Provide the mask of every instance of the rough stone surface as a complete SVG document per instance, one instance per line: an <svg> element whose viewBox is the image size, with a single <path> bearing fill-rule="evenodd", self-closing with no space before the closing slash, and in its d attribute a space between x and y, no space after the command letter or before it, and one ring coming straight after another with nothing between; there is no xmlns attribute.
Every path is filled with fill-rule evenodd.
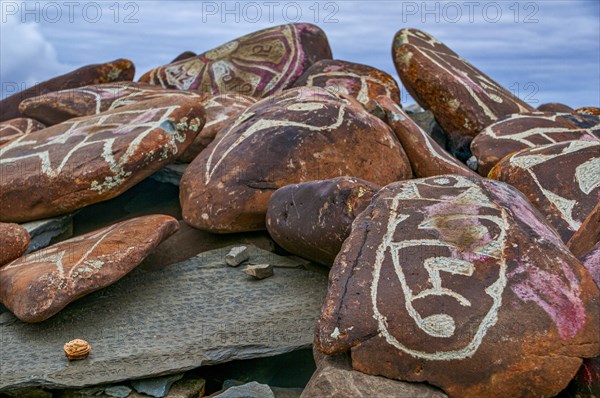
<svg viewBox="0 0 600 398"><path fill-rule="evenodd" d="M21 320L27 322L39 322L47 319L57 313L70 303L85 295L114 283L132 270L163 240L177 230L178 222L170 216L154 215L136 218L118 223L102 229L67 240L49 247L42 251L34 252L0 268L0 302Z"/></svg>
<svg viewBox="0 0 600 398"><path fill-rule="evenodd" d="M236 246L229 251L225 257L225 260L228 265L235 267L239 265L243 262L249 259L249 252L247 246Z"/></svg>
<svg viewBox="0 0 600 398"><path fill-rule="evenodd" d="M594 208L583 222L577 231L572 236L567 243L567 245L571 251L575 256L579 257L591 250L594 245L600 241L600 202L599 200Z"/></svg>
<svg viewBox="0 0 600 398"><path fill-rule="evenodd" d="M29 246L30 242L30 236L26 229L17 224L5 223L0 223L0 266L8 263L18 258L24 254Z"/></svg>
<svg viewBox="0 0 600 398"><path fill-rule="evenodd" d="M182 373L178 374L146 379L134 380L130 382L132 386L137 392L152 396L152 397L161 398L165 397L169 392L172 385L183 377Z"/></svg>
<svg viewBox="0 0 600 398"><path fill-rule="evenodd" d="M333 179L309 182L284 186L273 193L269 203L266 218L266 225L270 235L279 245L289 252L325 265L331 266L345 239L349 236L353 220L368 206L372 197L382 187L363 180L351 177L339 177Z"/></svg>
<svg viewBox="0 0 600 398"><path fill-rule="evenodd" d="M600 240L598 243L587 252L587 253L580 257L581 261L584 266L590 273L596 283L600 288Z"/></svg>
<svg viewBox="0 0 600 398"><path fill-rule="evenodd" d="M144 83L126 82L119 82L115 83L97 84L73 89L62 90L27 99L20 104L19 109L22 114L51 125L57 124L73 118L78 117L94 115L121 107L152 99L177 96L186 96L201 99L200 95L190 91L165 89L159 86Z"/></svg>
<svg viewBox="0 0 600 398"><path fill-rule="evenodd" d="M38 250L47 246L56 238L62 238L66 239L72 237L73 221L72 223L73 213L59 217L22 223L21 226L27 230L31 238L30 244L27 250L28 253Z"/></svg>
<svg viewBox="0 0 600 398"><path fill-rule="evenodd" d="M385 114L385 120L389 124L404 148L411 165L412 170L416 177L427 177L446 174L459 174L468 177L477 178L476 174L458 160L450 155L442 148L403 111L400 106L384 96L380 96L374 101L376 106L380 106Z"/></svg>
<svg viewBox="0 0 600 398"><path fill-rule="evenodd" d="M25 99L46 94L46 93L85 86L85 85L107 83L118 81L130 81L134 78L135 70L133 63L126 59L119 59L108 63L88 65L63 75L55 77L14 94L0 101L0 122L20 117L19 104Z"/></svg>
<svg viewBox="0 0 600 398"><path fill-rule="evenodd" d="M600 118L595 116L548 113L533 113L529 114L515 114L504 117L484 129L472 141L470 147L472 154L477 158L478 172L483 176L487 176L494 165L506 156L514 152L531 147L572 140L600 141Z"/></svg>
<svg viewBox="0 0 600 398"><path fill-rule="evenodd" d="M1 146L16 138L44 129L46 126L38 121L30 118L15 118L0 123L0 146Z"/></svg>
<svg viewBox="0 0 600 398"><path fill-rule="evenodd" d="M184 371L201 366L243 359L272 356L311 346L314 334L314 328L327 287L326 273L308 271L301 268L278 268L275 276L259 282L251 280L241 270L227 266L223 258L223 250L215 250L161 270L147 271L139 267L115 284L75 302L54 317L37 324L26 324L15 320L0 324L1 343L0 348L0 391L33 385L66 388L77 388ZM86 339L95 347L93 353L85 360L67 365L61 346L73 336ZM282 257L254 248L251 261L275 263Z"/></svg>
<svg viewBox="0 0 600 398"><path fill-rule="evenodd" d="M326 354L351 351L353 369L369 374L407 381L426 382L442 389L451 397L553 396L564 389L582 363L581 357L596 357L600 352L600 293L590 275L522 194L509 185L486 179L470 180L464 177L447 175L390 184L378 192L367 209L354 221L351 235L345 242L330 273L329 289L317 330L316 347Z"/></svg>
<svg viewBox="0 0 600 398"><path fill-rule="evenodd" d="M331 50L325 34L320 28L311 24L300 23L282 25L261 30L236 39L197 56L151 70L141 77L139 81L160 85L164 87L191 90L213 95L228 93L242 94L260 98L264 98L291 87L295 80L303 74L307 68L320 59L331 59Z"/></svg>
<svg viewBox="0 0 600 398"><path fill-rule="evenodd" d="M366 105L368 101L375 98L380 95L385 95L398 104L400 103L400 90L397 83L392 76L381 70L366 65L339 60L321 60L312 65L294 84L295 87L307 86L310 87L319 87L356 98L361 104Z"/></svg>
<svg viewBox="0 0 600 398"><path fill-rule="evenodd" d="M215 395L211 395L211 397L216 398L275 398L274 393L268 385L259 383L254 381L243 385L233 386L220 393Z"/></svg>
<svg viewBox="0 0 600 398"><path fill-rule="evenodd" d="M415 383L408 383L377 376L368 375L351 369L350 357L345 354L340 354L332 356L326 356L319 362L317 370L303 391L301 398L344 398L348 397L357 398L371 398L375 397L396 398L446 398L446 394L428 385Z"/></svg>
<svg viewBox="0 0 600 398"><path fill-rule="evenodd" d="M573 110L574 109L567 105L560 103L544 103L537 107L537 110L541 112L556 112L569 113L573 111Z"/></svg>
<svg viewBox="0 0 600 398"><path fill-rule="evenodd" d="M247 108L256 102L255 98L239 94L222 94L215 96L211 96L202 102L202 104L206 112L206 123L193 142L183 153L179 159L182 162L191 162L202 150L208 146L230 121L234 119Z"/></svg>
<svg viewBox="0 0 600 398"><path fill-rule="evenodd" d="M532 204L537 207L558 232L565 243L573 236L600 200L600 141L569 141L535 147L520 151L506 157L493 168L488 175L492 178L511 184L525 194Z"/></svg>
<svg viewBox="0 0 600 398"><path fill-rule="evenodd" d="M582 107L573 111L572 113L575 114L594 115L599 116L600 114L600 108L594 107Z"/></svg>
<svg viewBox="0 0 600 398"><path fill-rule="evenodd" d="M422 111L424 112L412 113L407 113L412 120L424 131L435 140L440 147L444 149L448 146L448 140L447 136L443 131L435 119L433 112L429 111Z"/></svg>
<svg viewBox="0 0 600 398"><path fill-rule="evenodd" d="M369 113L358 103L341 98L326 90L318 88L293 88L276 97L262 100L246 110L189 165L181 181L180 194L184 221L197 228L220 233L241 232L265 229L265 217L269 198L276 189L286 185L341 176L353 176L381 185L412 177L412 171L403 149L391 130L384 122Z"/></svg>
<svg viewBox="0 0 600 398"><path fill-rule="evenodd" d="M253 264L245 267L244 272L255 279L260 280L265 279L274 275L273 266L272 264Z"/></svg>
<svg viewBox="0 0 600 398"><path fill-rule="evenodd" d="M165 398L199 398L204 396L206 381L201 378L193 378L189 379L183 379L178 381L174 383Z"/></svg>
<svg viewBox="0 0 600 398"><path fill-rule="evenodd" d="M40 219L68 213L87 205L115 197L174 160L193 140L205 121L204 109L192 98L178 97L174 98L161 98L124 107L98 115L79 118L40 131L26 139L22 137L0 147L0 221L22 222Z"/></svg>
<svg viewBox="0 0 600 398"><path fill-rule="evenodd" d="M415 29L402 29L395 36L393 43L393 55L396 68L404 85L413 98L424 108L432 111L441 127L447 134L455 147L464 146L484 128L502 116L514 113L533 111L532 107L517 98L508 91L429 34Z"/></svg>

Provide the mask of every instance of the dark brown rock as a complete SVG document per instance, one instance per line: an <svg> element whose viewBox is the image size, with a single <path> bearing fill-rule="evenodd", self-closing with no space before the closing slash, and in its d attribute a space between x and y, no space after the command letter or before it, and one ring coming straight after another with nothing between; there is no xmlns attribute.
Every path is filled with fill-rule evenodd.
<svg viewBox="0 0 600 398"><path fill-rule="evenodd" d="M442 148L403 111L400 106L384 96L380 96L374 101L375 105L370 106L379 106L385 114L385 120L391 127L405 150L411 165L412 170L416 177L427 177L446 174L456 174L463 175L467 177L478 178L477 174L472 171L458 160L450 155Z"/></svg>
<svg viewBox="0 0 600 398"><path fill-rule="evenodd" d="M135 268L159 243L177 230L178 224L172 217L160 215L151 215L132 219L86 234L59 243L37 252L32 253L0 268L0 301L21 320L27 322L40 322L53 316L74 300L114 283Z"/></svg>
<svg viewBox="0 0 600 398"><path fill-rule="evenodd" d="M532 107L519 99L507 90L429 34L415 29L402 29L395 36L393 43L393 56L396 68L401 79L408 92L424 109L431 110L441 127L448 135L454 146L458 148L464 146L484 128L502 116L514 113L533 111Z"/></svg>
<svg viewBox="0 0 600 398"><path fill-rule="evenodd" d="M179 161L188 163L192 161L197 155L213 141L228 123L236 118L241 113L256 102L255 98L239 94L223 94L215 96L211 96L204 100L202 104L206 112L206 123L193 142L183 153L179 159Z"/></svg>
<svg viewBox="0 0 600 398"><path fill-rule="evenodd" d="M504 157L514 152L531 147L559 142L574 140L600 141L600 118L595 116L548 113L531 113L529 114L515 114L504 117L482 130L472 141L470 146L472 154L477 159L478 171L482 176L487 176L492 168Z"/></svg>
<svg viewBox="0 0 600 398"><path fill-rule="evenodd" d="M567 243L567 245L571 251L575 256L580 257L592 249L593 246L600 241L600 200L583 222L577 231L572 236Z"/></svg>
<svg viewBox="0 0 600 398"><path fill-rule="evenodd" d="M154 69L144 74L139 81L160 85L167 88L174 88L197 91L206 94L216 95L226 93L236 93L261 98L272 95L292 86L295 80L301 76L309 66L322 59L331 59L331 50L325 34L321 29L311 24L299 23L273 27L254 32L224 44L200 55Z"/></svg>
<svg viewBox="0 0 600 398"><path fill-rule="evenodd" d="M14 118L16 119L11 119L4 122L0 122L0 146L1 146L12 140L24 135L30 134L30 133L44 129L46 126L38 121L33 119L27 118Z"/></svg>
<svg viewBox="0 0 600 398"><path fill-rule="evenodd" d="M58 91L27 99L22 102L19 107L22 114L44 122L48 125L54 125L76 117L94 115L128 105L157 98L179 96L188 96L200 99L199 95L190 91L165 89L159 86L144 83L126 82L111 83L90 85L78 88Z"/></svg>
<svg viewBox="0 0 600 398"><path fill-rule="evenodd" d="M562 142L534 147L520 151L508 156L498 163L489 173L489 177L512 185L524 193L534 206L538 208L559 234L565 243L573 236L600 200L600 141L587 141L581 140Z"/></svg>
<svg viewBox="0 0 600 398"><path fill-rule="evenodd" d="M410 178L412 174L406 155L394 134L384 122L368 113L359 103L341 98L326 90L318 88L293 88L275 97L262 100L250 107L226 127L225 131L198 156L186 170L180 184L180 195L184 220L193 227L219 233L241 232L265 229L265 218L269 198L276 189L286 185L341 176L353 176L381 185L394 181Z"/></svg>
<svg viewBox="0 0 600 398"><path fill-rule="evenodd" d="M441 388L451 397L553 396L565 388L582 363L581 357L594 357L600 353L600 337L597 332L600 325L600 294L590 275L522 194L508 185L492 180L449 175L389 184L378 192L367 209L354 221L351 235L345 242L330 273L329 288L317 330L316 347L327 355L351 350L353 368L364 373L413 382L425 382Z"/></svg>
<svg viewBox="0 0 600 398"><path fill-rule="evenodd" d="M195 52L191 51L184 51L184 52L180 54L169 63L173 63L187 59L197 56L197 55Z"/></svg>
<svg viewBox="0 0 600 398"><path fill-rule="evenodd" d="M29 246L30 240L30 236L26 229L17 224L0 223L0 266L8 263L18 258L24 254Z"/></svg>
<svg viewBox="0 0 600 398"><path fill-rule="evenodd" d="M118 81L130 81L134 78L135 70L133 63L126 59L119 59L108 63L88 65L63 75L53 78L12 95L0 101L0 121L3 121L20 117L19 104L24 100L28 98L42 95L49 92L80 87L87 85L94 84L108 83Z"/></svg>
<svg viewBox="0 0 600 398"><path fill-rule="evenodd" d="M345 239L349 236L353 220L368 206L372 197L382 187L364 180L351 177L340 177L332 179L317 181L313 181L285 186L274 192L269 201L266 219L267 230L276 243L289 252L325 265L331 266Z"/></svg>
<svg viewBox="0 0 600 398"><path fill-rule="evenodd" d="M350 96L355 98L365 106L370 100L375 98L380 95L385 95L398 104L400 103L400 90L397 83L392 76L381 70L366 65L339 60L328 60L322 60L317 62L307 69L305 73L294 83L294 87L306 86L311 87L319 87L327 89L334 92Z"/></svg>
<svg viewBox="0 0 600 398"><path fill-rule="evenodd" d="M537 107L537 110L541 112L556 112L569 113L573 111L573 110L574 109L567 105L560 103L545 103Z"/></svg>
<svg viewBox="0 0 600 398"><path fill-rule="evenodd" d="M79 118L39 131L27 138L18 138L0 148L0 221L23 222L68 213L87 205L115 197L174 160L193 140L206 121L203 109L194 98L179 97L175 98L161 98L127 106L98 115Z"/></svg>

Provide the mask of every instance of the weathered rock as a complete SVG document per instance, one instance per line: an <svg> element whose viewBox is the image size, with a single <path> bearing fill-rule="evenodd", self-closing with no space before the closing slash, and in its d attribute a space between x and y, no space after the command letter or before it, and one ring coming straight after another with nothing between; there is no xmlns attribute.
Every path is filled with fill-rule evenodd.
<svg viewBox="0 0 600 398"><path fill-rule="evenodd" d="M515 114L504 117L484 129L472 141L470 147L472 154L477 158L478 172L483 176L487 176L492 168L504 157L514 152L531 147L559 142L574 140L600 141L600 118L594 116L547 113L531 113L529 114Z"/></svg>
<svg viewBox="0 0 600 398"><path fill-rule="evenodd" d="M566 244L600 200L600 141L567 141L559 143L539 146L523 150L508 156L498 163L489 173L490 178L509 183L524 193L531 203L541 211L549 222L557 231Z"/></svg>
<svg viewBox="0 0 600 398"><path fill-rule="evenodd" d="M0 123L0 146L1 146L16 138L44 129L46 126L38 121L30 118L15 118Z"/></svg>
<svg viewBox="0 0 600 398"><path fill-rule="evenodd" d="M428 383L441 388L452 397L552 396L564 389L581 364L581 357L596 357L600 352L599 292L590 275L522 194L508 185L492 180L449 175L390 184L379 191L367 209L354 221L351 235L345 242L330 273L329 289L317 330L316 347L327 354L351 350L353 368L364 373L402 380Z"/></svg>
<svg viewBox="0 0 600 398"><path fill-rule="evenodd" d="M0 392L33 386L75 388L180 372L201 366L251 358L266 357L310 347L314 336L314 328L327 287L327 274L296 268L278 268L275 276L257 283L238 270L225 264L221 249L160 270L147 271L139 267L113 285L74 302L54 317L35 325L16 321L0 324L1 343L0 348ZM94 346L94 353L86 360L67 366L60 347L73 336L84 338ZM255 263L281 261L282 257L254 248L250 259Z"/></svg>
<svg viewBox="0 0 600 398"><path fill-rule="evenodd" d="M234 93L264 98L291 87L295 80L303 74L309 66L322 59L331 59L331 50L325 34L321 29L311 24L299 23L272 27L252 33L224 44L200 55L154 69L144 74L139 81L160 85L164 87L198 91L204 94L217 95L227 93Z"/></svg>
<svg viewBox="0 0 600 398"><path fill-rule="evenodd" d="M197 55L195 52L191 51L184 51L184 52L180 54L169 63L174 63L179 61L191 58L197 56Z"/></svg>
<svg viewBox="0 0 600 398"><path fill-rule="evenodd" d="M307 69L305 73L294 83L294 87L308 86L309 87L320 87L338 93L350 96L355 98L365 106L370 100L375 98L380 95L385 95L398 104L400 103L400 90L397 83L392 76L381 70L366 65L339 60L333 60L325 59L317 62Z"/></svg>
<svg viewBox="0 0 600 398"><path fill-rule="evenodd" d="M475 136L484 128L502 116L515 113L533 111L532 107L525 103L473 66L431 35L415 29L402 29L395 36L393 43L393 55L396 68L404 85L413 98L424 108L432 111L441 127L448 134L453 147L460 148L468 144L471 138Z"/></svg>
<svg viewBox="0 0 600 398"><path fill-rule="evenodd" d="M55 77L46 81L14 94L0 101L0 122L21 116L18 108L20 103L27 98L43 95L50 92L80 87L87 85L94 84L108 83L118 81L130 81L134 78L135 70L133 63L126 59L119 59L108 63L88 65L63 75Z"/></svg>
<svg viewBox="0 0 600 398"><path fill-rule="evenodd" d="M200 101L200 95L190 91L165 89L159 86L144 83L126 82L116 82L118 83L95 84L73 89L62 90L41 95L24 100L19 107L21 113L50 125L57 124L73 118L94 115L121 107L152 99L165 97L182 96L193 97Z"/></svg>
<svg viewBox="0 0 600 398"><path fill-rule="evenodd" d="M580 257L581 261L584 266L590 273L596 283L600 288L600 240L594 247L593 247L584 255Z"/></svg>
<svg viewBox="0 0 600 398"><path fill-rule="evenodd" d="M170 389L168 395L166 395L166 398L199 398L204 396L206 381L201 378L193 378L185 379L185 378L174 383Z"/></svg>
<svg viewBox="0 0 600 398"><path fill-rule="evenodd" d="M596 205L583 222L579 228L572 236L567 243L567 246L576 257L580 257L592 249L595 244L600 241L600 200Z"/></svg>
<svg viewBox="0 0 600 398"><path fill-rule="evenodd" d="M318 88L293 88L276 97L262 100L246 110L189 165L181 181L180 194L184 220L196 228L222 233L250 231L264 229L268 201L273 191L285 185L340 176L354 176L380 185L412 177L410 165L400 144L388 126L355 102L343 99L326 90Z"/></svg>
<svg viewBox="0 0 600 398"><path fill-rule="evenodd" d="M596 115L596 116L600 115L600 108L594 107L582 107L577 109L572 112L574 114L592 115Z"/></svg>
<svg viewBox="0 0 600 398"><path fill-rule="evenodd" d="M424 131L436 141L436 142L442 149L446 148L448 144L448 140L447 136L443 131L435 119L433 112L429 111L422 111L424 112L412 113L407 113L412 120Z"/></svg>
<svg viewBox="0 0 600 398"><path fill-rule="evenodd" d="M457 174L477 179L477 175L466 166L456 159L451 156L442 148L426 133L402 110L400 106L384 96L380 96L374 101L375 105L370 106L379 106L385 114L385 120L389 124L404 148L411 165L414 174L418 177L427 177L446 174Z"/></svg>
<svg viewBox="0 0 600 398"><path fill-rule="evenodd" d="M544 103L537 107L537 110L541 112L554 112L569 113L573 111L573 110L574 109L567 105L560 103Z"/></svg>
<svg viewBox="0 0 600 398"><path fill-rule="evenodd" d="M215 398L275 398L273 392L269 386L265 384L261 384L257 382L253 381L242 385L234 386L228 388L224 391L217 394L210 395L210 397Z"/></svg>
<svg viewBox="0 0 600 398"><path fill-rule="evenodd" d="M124 107L98 115L79 118L40 131L32 136L18 138L0 148L0 221L22 222L40 219L68 213L87 205L115 197L169 163L191 143L205 122L205 116L202 107L191 98L179 97L175 98L161 98Z"/></svg>
<svg viewBox="0 0 600 398"><path fill-rule="evenodd" d="M130 394L132 391L132 389L126 386L122 385L118 385L114 386L110 386L106 388L105 387L104 394L109 396L112 397L123 398L127 398Z"/></svg>
<svg viewBox="0 0 600 398"><path fill-rule="evenodd" d="M26 253L29 253L45 247L57 239L67 239L71 237L73 232L73 221L72 223L73 214L70 214L59 217L29 222L20 225L27 230L31 238L29 246Z"/></svg>
<svg viewBox="0 0 600 398"><path fill-rule="evenodd" d="M136 391L153 397L160 398L164 397L168 394L171 387L174 383L182 379L183 375L182 373L178 374L146 379L134 380L130 383Z"/></svg>
<svg viewBox="0 0 600 398"><path fill-rule="evenodd" d="M4 223L0 223L0 266L8 263L18 258L24 254L29 246L30 242L30 236L26 229L17 224Z"/></svg>
<svg viewBox="0 0 600 398"><path fill-rule="evenodd" d="M49 318L57 313L70 303L85 295L107 286L120 279L134 268L163 240L177 230L178 222L170 216L155 215L131 219L54 245L42 251L34 252L0 268L0 301L21 320L27 322L39 322Z"/></svg>
<svg viewBox="0 0 600 398"><path fill-rule="evenodd" d="M206 112L206 123L194 141L182 154L178 159L182 162L191 162L202 150L208 146L230 121L234 119L241 113L256 102L255 98L239 94L222 94L215 96L211 96L202 102L202 104Z"/></svg>
<svg viewBox="0 0 600 398"><path fill-rule="evenodd" d="M249 259L249 251L247 246L236 246L229 251L225 257L225 260L228 265L236 267L245 261Z"/></svg>
<svg viewBox="0 0 600 398"><path fill-rule="evenodd" d="M255 279L260 280L265 279L274 275L273 266L272 264L268 264L257 264L249 265L245 267L244 272Z"/></svg>
<svg viewBox="0 0 600 398"><path fill-rule="evenodd" d="M345 354L339 354L332 356L326 356L319 362L317 370L305 388L301 398L342 398L346 397L361 398L383 397L388 398L443 398L447 397L444 393L426 384L408 383L377 376L368 375L351 369L350 357Z"/></svg>
<svg viewBox="0 0 600 398"><path fill-rule="evenodd" d="M266 217L266 225L270 235L279 245L289 252L325 265L331 266L342 245L343 241L349 236L353 220L368 206L372 197L382 187L364 180L351 177L340 177L332 179L317 181L313 181L285 186L274 192L270 199Z"/></svg>
<svg viewBox="0 0 600 398"><path fill-rule="evenodd" d="M585 359L579 371L566 390L562 392L558 397L563 398L595 398L600 396L600 358L593 358L589 359Z"/></svg>

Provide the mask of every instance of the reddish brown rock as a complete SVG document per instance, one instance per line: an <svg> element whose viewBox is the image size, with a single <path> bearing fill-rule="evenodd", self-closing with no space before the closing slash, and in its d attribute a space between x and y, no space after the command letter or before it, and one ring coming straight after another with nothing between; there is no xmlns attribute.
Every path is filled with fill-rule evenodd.
<svg viewBox="0 0 600 398"><path fill-rule="evenodd" d="M581 256L581 261L584 266L590 273L596 283L600 288L600 241L598 241L595 246L590 249L585 255Z"/></svg>
<svg viewBox="0 0 600 398"><path fill-rule="evenodd" d="M174 218L162 215L150 215L124 221L62 242L28 255L0 268L0 301L21 320L27 322L40 322L54 315L70 303L90 293L112 284L131 271L162 241L177 230L178 224Z"/></svg>
<svg viewBox="0 0 600 398"><path fill-rule="evenodd" d="M251 106L225 128L223 133L204 150L187 168L180 183L180 196L184 221L197 228L219 233L241 232L265 229L265 219L268 201L274 191L285 185L342 176L353 176L381 185L412 177L410 166L400 143L386 124L366 111L361 105L319 88L293 88L273 98L264 99Z"/></svg>
<svg viewBox="0 0 600 398"><path fill-rule="evenodd" d="M67 89L81 87L86 85L106 83L118 81L130 81L134 78L135 70L133 63L126 59L119 59L108 63L88 65L63 75L51 79L14 94L0 101L0 122L21 116L18 108L20 103L27 98L43 95L47 93Z"/></svg>
<svg viewBox="0 0 600 398"><path fill-rule="evenodd" d="M11 119L4 122L0 122L0 146L1 146L12 140L27 134L44 129L46 126L38 121L33 119L27 118L14 118L16 119Z"/></svg>
<svg viewBox="0 0 600 398"><path fill-rule="evenodd" d="M433 138L424 131L395 103L385 96L380 96L371 104L366 108L377 106L381 108L381 113L384 114L384 120L389 124L401 143L406 152L413 171L416 177L427 177L446 174L457 174L469 177L478 178L477 174L472 171L458 160L449 154L435 142Z"/></svg>
<svg viewBox="0 0 600 398"><path fill-rule="evenodd" d="M26 229L17 224L0 223L0 266L8 263L18 258L24 254L29 246L30 240L30 236Z"/></svg>
<svg viewBox="0 0 600 398"><path fill-rule="evenodd" d="M581 357L594 357L600 353L600 337L597 332L600 325L600 294L590 275L522 194L510 186L493 180L448 175L389 184L378 192L367 209L359 215L330 272L329 288L317 330L316 347L327 355L351 350L353 368L364 373L413 382L425 382L443 389L450 397L553 396L565 388L582 363Z"/></svg>
<svg viewBox="0 0 600 398"><path fill-rule="evenodd" d="M98 115L78 118L14 140L0 148L0 221L21 222L40 219L68 213L85 206L115 197L174 160L193 140L205 122L204 109L192 98L179 97L175 98L161 98L124 107Z"/></svg>
<svg viewBox="0 0 600 398"><path fill-rule="evenodd" d="M272 27L252 33L224 44L200 55L154 69L144 74L139 81L160 85L167 88L174 88L197 91L206 94L216 95L226 93L234 93L263 98L288 88L315 62L322 59L331 59L331 50L325 33L315 25L302 23Z"/></svg>
<svg viewBox="0 0 600 398"><path fill-rule="evenodd" d="M368 206L372 197L382 187L363 180L350 177L339 177L333 179L308 182L285 186L274 192L270 199L266 219L267 230L276 243L289 252L325 265L331 266L345 239L349 236L353 220Z"/></svg>
<svg viewBox="0 0 600 398"><path fill-rule="evenodd" d="M451 141L456 149L464 146L484 128L502 116L515 113L534 111L532 107L525 103L473 66L431 35L415 29L402 29L395 36L393 43L393 55L396 68L404 85L413 98L425 109L431 110L443 130L448 134Z"/></svg>
<svg viewBox="0 0 600 398"><path fill-rule="evenodd" d="M386 96L396 103L400 104L400 90L397 83L392 76L378 69L365 65L339 60L330 60L328 59L319 61L312 65L294 84L295 87L305 86L312 87L319 87L356 98L361 104L366 105L368 101L375 98L380 95Z"/></svg>
<svg viewBox="0 0 600 398"><path fill-rule="evenodd" d="M489 177L498 180L511 184L525 194L532 204L539 209L549 222L557 231L565 243L573 236L600 200L600 141L586 141L580 140L563 142L535 147L520 151L508 156L498 163L489 173Z"/></svg>
<svg viewBox="0 0 600 398"><path fill-rule="evenodd" d="M550 112L565 113L569 113L573 111L573 108L564 104L560 103L545 103L537 107L537 110L541 112Z"/></svg>
<svg viewBox="0 0 600 398"><path fill-rule="evenodd" d="M567 243L567 245L571 251L575 256L579 257L590 251L595 244L600 241L600 200L579 227L579 228L572 236Z"/></svg>
<svg viewBox="0 0 600 398"><path fill-rule="evenodd" d="M211 96L204 100L202 104L206 112L206 123L194 141L184 152L179 159L182 162L191 162L202 150L208 146L230 121L234 119L247 108L256 102L255 98L238 94L222 94L215 96Z"/></svg>
<svg viewBox="0 0 600 398"><path fill-rule="evenodd" d="M197 56L197 55L195 52L191 51L184 51L184 52L180 54L169 63L173 63L187 59Z"/></svg>
<svg viewBox="0 0 600 398"><path fill-rule="evenodd" d="M576 109L571 113L575 114L592 115L600 116L600 108L594 107L584 107Z"/></svg>
<svg viewBox="0 0 600 398"><path fill-rule="evenodd" d="M600 118L588 115L579 115L548 113L531 113L527 114L515 114L504 117L482 130L473 140L470 146L472 154L477 159L478 171L482 176L487 176L492 168L504 157L514 152L531 147L559 142L574 140L584 140L591 141L600 140Z"/></svg>
<svg viewBox="0 0 600 398"><path fill-rule="evenodd" d="M144 83L126 82L111 83L91 85L78 88L58 91L27 99L20 104L19 109L22 114L39 120L49 125L57 124L72 118L93 115L112 110L124 106L157 98L179 96L188 96L200 99L199 95L189 91L164 89L159 86Z"/></svg>

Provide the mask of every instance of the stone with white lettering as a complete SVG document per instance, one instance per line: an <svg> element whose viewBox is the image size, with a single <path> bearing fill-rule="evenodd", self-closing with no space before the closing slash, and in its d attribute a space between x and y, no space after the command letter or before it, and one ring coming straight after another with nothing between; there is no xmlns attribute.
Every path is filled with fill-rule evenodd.
<svg viewBox="0 0 600 398"><path fill-rule="evenodd" d="M44 129L46 126L38 121L30 118L15 118L0 123L0 147L12 140L31 133L37 131Z"/></svg>

